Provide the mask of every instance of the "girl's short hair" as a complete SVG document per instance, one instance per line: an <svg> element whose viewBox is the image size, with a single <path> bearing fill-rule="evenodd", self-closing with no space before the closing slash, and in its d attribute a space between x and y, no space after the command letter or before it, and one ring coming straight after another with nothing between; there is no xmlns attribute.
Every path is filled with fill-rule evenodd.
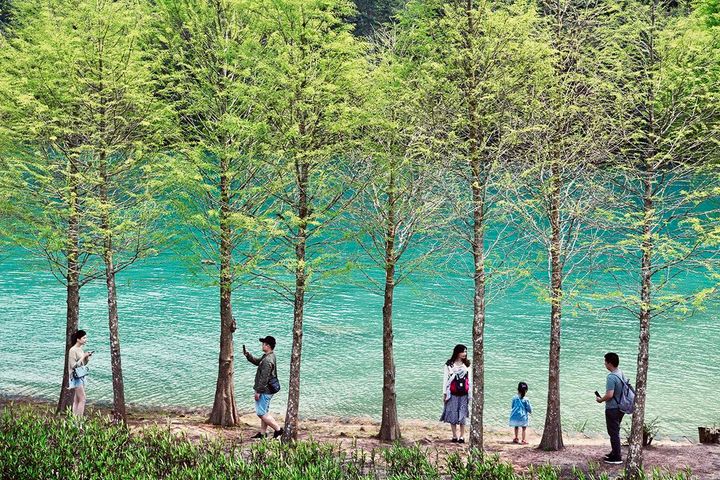
<svg viewBox="0 0 720 480"><path fill-rule="evenodd" d="M457 344L454 348L453 353L446 363L447 366L452 366L460 354L467 351L467 347L462 344ZM463 361L466 367L470 367L470 362L466 357Z"/></svg>

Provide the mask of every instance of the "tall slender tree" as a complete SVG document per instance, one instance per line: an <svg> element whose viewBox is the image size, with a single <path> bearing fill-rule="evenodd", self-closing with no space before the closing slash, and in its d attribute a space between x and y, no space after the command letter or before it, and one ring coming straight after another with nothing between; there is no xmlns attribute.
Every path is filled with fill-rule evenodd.
<svg viewBox="0 0 720 480"><path fill-rule="evenodd" d="M348 25L341 20L353 13L352 3L345 0L269 0L259 3L256 20L263 29L263 59L260 63L260 74L269 82L259 97L264 107L263 114L269 127L273 173L281 188L275 195L278 201L277 215L282 233L271 258L259 272L258 278L268 280L268 285L293 304L292 346L287 408L283 440L293 440L297 437L300 394L300 372L303 338L303 327L307 289L313 278L329 266L328 255L333 236L327 228L358 192L354 181L358 175L351 167L359 101L359 90L365 70L364 44L353 36ZM288 274L292 276L293 282L287 283Z"/></svg>
<svg viewBox="0 0 720 480"><path fill-rule="evenodd" d="M511 144L519 107L527 103L549 50L539 37L538 14L532 6L524 3L511 4L469 0L448 2L436 1L425 2L410 1L401 17L401 23L416 45L414 54L419 60L419 68L426 69L435 80L430 88L436 92L441 106L436 108L445 115L446 133L435 145L454 162L453 170L462 186L456 189L457 231L462 242L457 249L471 253L472 259L471 277L473 282L472 361L473 390L472 395L470 445L477 452L483 451L484 370L484 333L487 298L486 289L488 279L487 262L489 255L486 233L493 214L495 185L502 160Z"/></svg>
<svg viewBox="0 0 720 480"><path fill-rule="evenodd" d="M232 293L242 282L245 274L259 262L273 227L269 215L273 205L274 180L269 176L264 148L267 129L257 101L258 93L266 83L256 68L260 37L249 24L253 2L226 0L162 2L163 14L162 37L167 44L167 94L178 110L183 141L183 155L178 170L179 192L177 204L183 224L190 226L192 241L203 258L191 257L193 263L202 265L219 287L220 311L220 348L216 389L210 422L221 426L236 426L239 421L234 388L234 351L233 336L237 328L232 306Z"/></svg>
<svg viewBox="0 0 720 480"><path fill-rule="evenodd" d="M126 422L125 397L120 348L118 301L116 275L139 258L153 253L165 236L158 231L166 207L159 196L164 182L163 162L160 149L171 118L170 109L155 96L158 61L149 40L151 12L144 2L133 0L122 0L111 3L80 0L74 2L65 2L56 15L61 21L59 26L78 49L67 73L80 85L86 108L80 112L84 136L81 149L90 158L92 195L88 205L94 220L92 232L97 241L97 252L103 260L107 296L113 395L113 416L116 421Z"/></svg>
<svg viewBox="0 0 720 480"><path fill-rule="evenodd" d="M89 175L90 159L84 150L85 136L83 119L78 113L87 110L87 101L80 86L68 72L74 68L70 61L77 53L78 46L69 36L78 26L55 16L61 14L56 3L26 2L16 7L14 25L0 50L0 62L3 66L0 76L0 140L7 169L3 177L3 188L13 217L6 232L15 243L47 259L51 272L66 286L66 310L65 353L62 368L63 374L57 410L64 411L72 402L73 391L68 389L67 357L71 342L71 335L79 328L80 288L101 275L98 266L91 256L93 240L90 231L87 199L91 190Z"/></svg>
<svg viewBox="0 0 720 480"><path fill-rule="evenodd" d="M45 159L41 169L49 168L47 177L31 163L17 165L25 173L26 182L44 197L36 200L49 204L58 203L67 232L64 249L54 243L49 251L66 255L65 273L68 287L68 335L77 328L81 266L85 263L79 245L101 258L106 282L114 399L113 414L116 421L126 421L124 387L121 363L116 282L115 275L139 258L152 252L159 237L153 234L153 228L162 212L154 195L159 171L152 161L166 119L165 108L154 96L153 75L156 59L146 41L149 13L145 3L132 0L109 2L76 0L68 2L27 2L14 53L27 73L26 83L18 88L20 105L32 108L35 123L26 135L37 135L43 143L28 139L24 153L35 156L39 152ZM58 185L58 176L64 183L56 196L44 185ZM41 121L49 122L49 126L38 125Z"/></svg>
<svg viewBox="0 0 720 480"><path fill-rule="evenodd" d="M448 168L432 155L430 145L432 124L426 121L423 105L423 80L416 75L411 62L403 58L402 46L398 44L395 31L376 36L376 67L369 77L368 94L365 106L366 124L363 134L364 150L370 163L367 184L358 201L350 210L353 228L357 233L356 239L370 265L362 264L367 277L374 285L373 290L383 296L382 318L383 358L382 415L379 438L384 441L394 441L401 437L397 411L396 376L393 337L393 314L395 289L429 260L442 244L438 235L446 226L444 186L448 180ZM384 282L374 281L373 269L383 271Z"/></svg>
<svg viewBox="0 0 720 480"><path fill-rule="evenodd" d="M549 0L541 3L541 9L547 28L547 38L553 50L552 70L535 92L537 101L528 105L521 144L527 148L516 149L517 158L525 159L509 170L507 207L520 222L519 234L524 245L537 245L542 251L542 258L547 260L546 278L538 284L542 297L550 306L550 336L547 404L543 434L539 448L550 451L563 449L560 401L560 361L562 310L592 269L593 253L597 252L597 239L591 213L601 199L593 187L598 173L597 168L606 156L606 130L603 120L603 87L595 72L594 46L598 41L598 25L604 11L604 4L597 5L571 0Z"/></svg>
<svg viewBox="0 0 720 480"><path fill-rule="evenodd" d="M642 442L650 362L650 328L652 323L674 312L683 314L697 307L718 289L713 275L718 263L717 236L720 213L717 203L720 181L717 141L720 136L720 74L717 31L705 27L703 19L692 16L688 18L675 8L658 0L632 3L615 8L608 41L604 44L606 75L614 89L608 121L618 142L614 152L615 160L606 172L613 201L605 216L615 235L610 245L611 270L619 288L610 295L638 320L639 328L635 404L625 472L627 478L641 478L643 474ZM685 275L708 279L704 286L692 289L682 281Z"/></svg>

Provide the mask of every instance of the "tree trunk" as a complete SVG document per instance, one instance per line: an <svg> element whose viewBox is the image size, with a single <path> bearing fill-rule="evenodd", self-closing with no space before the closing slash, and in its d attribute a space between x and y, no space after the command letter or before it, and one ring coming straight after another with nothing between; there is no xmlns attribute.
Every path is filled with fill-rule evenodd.
<svg viewBox="0 0 720 480"><path fill-rule="evenodd" d="M472 186L473 194L473 213L474 219L473 226L474 230L473 239L474 279L473 314L472 340L473 348L473 365L471 422L470 435L470 447L480 452L484 450L483 430L484 394L484 337L485 315L485 276L484 253L484 191L476 181ZM477 164L474 169L474 173L480 169ZM475 178L480 179L478 174Z"/></svg>
<svg viewBox="0 0 720 480"><path fill-rule="evenodd" d="M309 215L308 200L308 190L309 167L306 161L296 159L296 167L298 186L298 214L299 222L297 234L295 241L296 267L296 287L294 297L293 334L287 407L284 428L283 441L291 441L297 438L300 391L300 373L303 335L303 323L306 282L306 265L307 225Z"/></svg>
<svg viewBox="0 0 720 480"><path fill-rule="evenodd" d="M77 163L70 157L69 162L68 182L70 186L68 209L67 251L66 296L66 338L62 382L56 413L61 413L72 406L74 398L74 390L68 388L69 378L68 370L69 350L72 346L72 335L79 329L80 277L79 252L79 228Z"/></svg>
<svg viewBox="0 0 720 480"><path fill-rule="evenodd" d="M385 260L386 278L384 295L383 314L383 393L382 416L379 438L384 441L393 441L402 438L397 414L396 375L393 346L393 328L392 319L393 297L395 285L395 243L396 229L395 225L394 182L393 174L391 172L388 193L388 212L385 249Z"/></svg>
<svg viewBox="0 0 720 480"><path fill-rule="evenodd" d="M562 250L560 224L560 174L557 160L554 160L551 168L552 172L550 199L551 246L550 250L551 284L551 321L548 384L548 395L544 431L539 448L546 451L557 451L564 448L562 433L560 410L560 366L562 290L562 265L561 254Z"/></svg>
<svg viewBox="0 0 720 480"><path fill-rule="evenodd" d="M221 196L220 228L221 232L220 253L220 314L221 324L219 365L214 402L209 421L213 424L227 427L239 425L239 420L234 391L234 352L233 335L236 329L236 324L232 311L231 297L233 280L232 275L232 254L231 227L229 223L230 209L229 181L227 173L229 167L227 158L222 157L221 162L221 176L220 180Z"/></svg>
<svg viewBox="0 0 720 480"><path fill-rule="evenodd" d="M485 315L485 270L484 235L485 199L486 178L484 174L483 161L479 150L480 140L479 120L477 116L478 103L474 92L478 82L476 67L472 62L466 62L467 87L469 130L469 161L472 174L471 179L473 222L472 250L474 266L473 277L474 283L472 339L473 350L472 369L472 400L471 407L470 446L473 452L482 454L484 450L483 430L484 398L484 337ZM467 31L465 37L467 51L472 53L472 42L476 33L473 18L474 0L466 0Z"/></svg>
<svg viewBox="0 0 720 480"><path fill-rule="evenodd" d="M643 183L642 208L643 215L642 230L641 281L640 289L639 338L636 377L636 394L632 418L629 445L625 468L625 479L639 479L644 477L643 464L643 436L648 372L651 310L652 264L653 247L652 228L655 206L653 200L653 179L655 172L652 163L657 151L655 145L658 134L654 116L655 93L652 81L657 59L655 54L654 47L657 1L653 1L650 12L650 30L647 43L648 55L647 70L651 81L648 86L646 103L648 115L647 122L647 150L645 156L642 179Z"/></svg>
<svg viewBox="0 0 720 480"><path fill-rule="evenodd" d="M650 171L645 173L643 180L644 184L643 207L644 214L643 223L643 236L641 266L640 310L639 319L640 326L636 378L636 393L628 452L625 469L625 477L634 479L643 477L643 452L642 447L649 362L650 323L651 313L652 262L653 246L651 232L651 226L654 206L652 198L652 186L651 175L654 173Z"/></svg>
<svg viewBox="0 0 720 480"><path fill-rule="evenodd" d="M106 271L106 280L108 295L108 314L110 338L110 348L113 391L113 419L117 422L126 423L127 419L126 414L124 391L124 385L121 361L119 330L119 322L117 304L117 298L113 260L113 255L111 249L111 239L109 235L106 241L108 246L104 255Z"/></svg>
<svg viewBox="0 0 720 480"><path fill-rule="evenodd" d="M101 226L104 236L103 258L105 266L107 293L111 367L113 390L113 420L124 425L127 421L124 391L124 383L122 370L119 331L119 320L117 304L117 295L113 254L112 235L109 214L109 206L108 187L109 181L106 164L106 155L102 152L101 157L102 179L101 193L102 207L102 219Z"/></svg>

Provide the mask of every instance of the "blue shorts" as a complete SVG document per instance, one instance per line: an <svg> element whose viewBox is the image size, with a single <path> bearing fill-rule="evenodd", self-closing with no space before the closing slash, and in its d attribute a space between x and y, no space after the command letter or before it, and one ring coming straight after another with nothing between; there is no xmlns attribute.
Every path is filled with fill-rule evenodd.
<svg viewBox="0 0 720 480"><path fill-rule="evenodd" d="M259 396L259 400L255 401L255 410L258 417L261 417L267 414L269 410L270 401L274 395L270 394L261 393Z"/></svg>
<svg viewBox="0 0 720 480"><path fill-rule="evenodd" d="M79 386L85 386L87 383L87 376L77 379L73 378L71 374L69 381L68 387L69 389L73 389Z"/></svg>

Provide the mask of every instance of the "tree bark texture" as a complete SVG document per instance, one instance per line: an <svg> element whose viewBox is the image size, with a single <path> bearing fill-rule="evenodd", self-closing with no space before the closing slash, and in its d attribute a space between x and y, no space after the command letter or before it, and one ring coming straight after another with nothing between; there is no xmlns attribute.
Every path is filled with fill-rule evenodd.
<svg viewBox="0 0 720 480"><path fill-rule="evenodd" d="M102 216L101 227L104 235L103 252L107 291L109 336L110 340L110 353L113 389L113 421L125 424L127 420L124 391L124 384L121 361L118 308L113 251L112 234L109 215L109 205L108 188L109 180L106 163L106 155L103 151L100 158L101 164L101 184Z"/></svg>
<svg viewBox="0 0 720 480"><path fill-rule="evenodd" d="M283 441L291 441L297 439L300 392L300 377L303 331L304 305L307 276L306 269L307 224L309 215L308 196L309 166L305 160L296 159L296 172L298 188L298 207L297 211L299 222L295 243L296 271L293 317L293 332L287 407L284 428Z"/></svg>
<svg viewBox="0 0 720 480"><path fill-rule="evenodd" d="M215 397L209 421L213 424L227 427L239 425L239 420L234 389L234 349L233 336L236 329L236 323L233 316L231 299L233 278L232 273L232 253L231 226L229 222L230 213L230 200L228 171L229 167L229 160L223 156L221 160L220 192L221 198L220 221L220 229L221 233L220 246L220 348Z"/></svg>
<svg viewBox="0 0 720 480"><path fill-rule="evenodd" d="M640 306L639 323L640 323L636 378L636 393L628 452L625 469L626 478L642 478L643 472L643 436L648 375L651 308L652 264L653 245L651 227L654 205L652 197L653 191L651 178L652 172L646 172L644 179L644 194L643 202L644 218L642 227L643 233L641 264Z"/></svg>
<svg viewBox="0 0 720 480"><path fill-rule="evenodd" d="M643 219L642 224L641 269L639 323L639 338L636 377L636 392L629 444L625 467L625 477L629 479L639 479L644 477L643 464L643 436L649 360L653 250L652 228L655 207L653 198L654 192L653 180L655 173L653 165L655 155L657 152L655 142L658 137L655 115L654 114L655 94L653 82L657 59L654 47L657 1L651 4L650 30L646 41L648 57L646 65L646 74L649 79L645 104L647 127L646 148L642 176L643 187L642 200Z"/></svg>
<svg viewBox="0 0 720 480"><path fill-rule="evenodd" d="M62 381L56 413L61 413L72 406L74 395L74 390L68 388L69 378L68 370L69 350L72 346L72 335L79 329L80 277L79 250L79 225L77 172L77 165L74 159L69 158L68 181L70 185L68 207L67 252L66 295L66 338Z"/></svg>
<svg viewBox="0 0 720 480"><path fill-rule="evenodd" d="M484 337L485 315L485 283L484 246L484 231L483 224L484 208L483 191L479 188L473 185L474 223L474 237L472 246L474 263L473 323L472 330L473 358L472 373L473 371L471 414L470 447L482 452L484 448L483 431L484 425L483 421L484 405Z"/></svg>
<svg viewBox="0 0 720 480"><path fill-rule="evenodd" d="M546 451L557 451L564 448L562 433L560 409L560 364L561 334L562 288L563 268L561 256L562 252L560 221L560 177L559 166L556 159L551 166L550 215L551 232L550 265L551 320L548 383L548 397L544 429L539 448Z"/></svg>
<svg viewBox="0 0 720 480"><path fill-rule="evenodd" d="M385 247L385 262L386 278L384 294L384 301L382 310L383 316L383 384L382 417L379 438L384 441L393 441L402 438L398 420L396 386L396 371L394 359L393 340L393 320L392 316L396 261L395 254L395 239L396 235L394 193L394 179L391 172L388 194L388 211Z"/></svg>
<svg viewBox="0 0 720 480"><path fill-rule="evenodd" d="M471 170L471 180L473 223L472 249L474 266L473 277L474 282L472 340L473 349L472 366L472 391L470 437L470 448L475 452L483 453L484 449L483 429L484 399L484 334L486 301L485 294L486 283L484 241L485 195L486 179L484 174L483 161L479 147L481 134L477 112L478 104L475 92L478 81L476 67L471 61L465 61L466 91L468 106L469 165ZM472 41L476 32L473 18L474 0L466 0L465 10L467 21L467 31L464 39L469 56L473 50Z"/></svg>

